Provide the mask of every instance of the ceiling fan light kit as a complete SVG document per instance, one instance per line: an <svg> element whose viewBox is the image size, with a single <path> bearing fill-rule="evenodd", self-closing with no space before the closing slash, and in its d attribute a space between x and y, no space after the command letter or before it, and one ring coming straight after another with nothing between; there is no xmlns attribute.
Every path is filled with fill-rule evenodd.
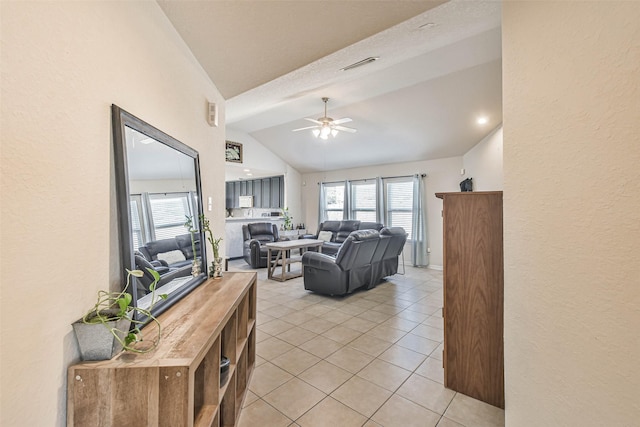
<svg viewBox="0 0 640 427"><path fill-rule="evenodd" d="M351 122L353 119L345 118L335 120L327 116L327 103L329 98L323 96L322 100L325 104L324 109L324 116L317 119L305 118L305 120L310 121L316 125L295 129L294 128L293 132L304 130L311 129L313 136L320 139L327 140L330 134L334 138L338 135L339 131L354 133L358 130L344 126L340 126L341 124Z"/></svg>

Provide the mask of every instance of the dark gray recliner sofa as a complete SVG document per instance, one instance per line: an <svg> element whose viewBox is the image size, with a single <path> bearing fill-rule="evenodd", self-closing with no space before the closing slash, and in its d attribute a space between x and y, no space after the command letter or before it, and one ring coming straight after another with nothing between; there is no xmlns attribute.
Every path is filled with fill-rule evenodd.
<svg viewBox="0 0 640 427"><path fill-rule="evenodd" d="M377 230L358 230L352 232L341 245L335 258L327 254L309 251L304 253L302 260L305 289L324 294L333 295L344 295L368 284L371 279L371 262L380 238Z"/></svg>
<svg viewBox="0 0 640 427"><path fill-rule="evenodd" d="M316 239L321 231L329 231L332 235L330 241L324 243L322 247L322 252L331 255L336 255L342 244L353 231L360 230L373 230L380 231L383 227L382 223L371 222L362 222L358 220L342 220L340 221L326 221L319 224L318 231L315 235L307 234L302 236L301 238Z"/></svg>
<svg viewBox="0 0 640 427"><path fill-rule="evenodd" d="M173 238L162 239L148 242L138 248L138 252L142 254L146 260L150 262L155 261L160 261L170 268L178 268L192 264L194 256L191 238L191 234L187 233ZM185 259L168 264L159 259L158 255L174 251L181 251ZM196 249L196 257L200 257L200 234L194 234Z"/></svg>
<svg viewBox="0 0 640 427"><path fill-rule="evenodd" d="M369 288L374 287L385 277L392 276L398 272L398 263L399 257L403 250L407 239L407 234L402 227L383 228L380 232L381 240L379 247L384 245L384 251L381 252L381 256L376 257L377 253L372 261L372 281Z"/></svg>
<svg viewBox="0 0 640 427"><path fill-rule="evenodd" d="M261 223L252 223L243 225L242 228L244 244L243 250L244 260L253 268L262 268L267 267L267 255L268 249L263 245L266 243L288 240L287 238L280 238L277 225L271 222L263 222ZM277 256L277 251L273 251L272 257Z"/></svg>
<svg viewBox="0 0 640 427"><path fill-rule="evenodd" d="M145 294L149 292L149 286L154 280L153 276L148 270L149 268L154 270L160 274L160 279L156 285L157 289L177 278L191 275L191 271L194 258L194 253L191 238L191 234L187 233L173 238L162 239L148 242L143 246L140 246L134 254L136 268L144 272L143 277L137 279L138 286L138 290ZM185 259L169 263L161 258L161 254L180 250ZM200 235L195 233L196 257L200 258Z"/></svg>
<svg viewBox="0 0 640 427"><path fill-rule="evenodd" d="M402 251L407 238L406 233L402 227L383 228L380 232L373 230L358 230L351 233L344 242L335 257L323 253L307 252L302 256L302 261L305 289L323 294L334 295L342 295L350 293L359 288L364 287L370 289L376 286L383 278L397 273L399 255Z"/></svg>

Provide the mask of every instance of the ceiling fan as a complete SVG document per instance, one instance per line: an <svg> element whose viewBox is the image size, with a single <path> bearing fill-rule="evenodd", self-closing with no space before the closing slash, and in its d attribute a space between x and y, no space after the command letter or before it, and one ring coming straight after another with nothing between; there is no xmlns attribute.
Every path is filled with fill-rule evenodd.
<svg viewBox="0 0 640 427"><path fill-rule="evenodd" d="M305 118L305 120L315 123L315 125L291 130L294 132L311 129L314 136L327 141L329 135L335 137L338 133L338 131L343 131L351 133L357 132L357 130L353 128L342 126L341 125L352 121L352 118L343 118L335 120L327 116L327 103L329 98L323 96L322 100L325 104L324 109L324 116L317 119Z"/></svg>

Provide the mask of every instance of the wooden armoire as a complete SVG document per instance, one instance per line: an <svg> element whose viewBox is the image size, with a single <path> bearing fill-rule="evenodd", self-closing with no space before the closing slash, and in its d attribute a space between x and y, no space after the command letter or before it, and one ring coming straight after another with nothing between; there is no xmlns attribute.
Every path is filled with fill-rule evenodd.
<svg viewBox="0 0 640 427"><path fill-rule="evenodd" d="M504 272L503 259L503 203L502 192L491 192L436 193L436 197L443 199L444 302L443 306L444 328L444 351L443 358L445 387L504 409L503 316Z"/></svg>

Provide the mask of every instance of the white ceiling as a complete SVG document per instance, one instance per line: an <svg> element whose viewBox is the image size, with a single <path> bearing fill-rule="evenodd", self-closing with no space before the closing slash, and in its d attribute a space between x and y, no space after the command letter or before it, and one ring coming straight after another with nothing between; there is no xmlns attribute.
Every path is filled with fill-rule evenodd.
<svg viewBox="0 0 640 427"><path fill-rule="evenodd" d="M406 2L402 1L222 1L202 2L158 0L160 5L222 93L233 94L226 104L226 126L250 135L302 173L408 161L425 160L462 155L502 122L500 3L495 1ZM328 116L335 118L349 117L354 120L347 126L359 129L356 134L343 133L326 141L313 138L310 131L294 132L290 130L310 125L303 117L317 118L323 115L322 96L329 97ZM338 71L343 67L370 56L380 56L380 61L349 71ZM475 121L480 114L489 118L487 125L478 126Z"/></svg>

